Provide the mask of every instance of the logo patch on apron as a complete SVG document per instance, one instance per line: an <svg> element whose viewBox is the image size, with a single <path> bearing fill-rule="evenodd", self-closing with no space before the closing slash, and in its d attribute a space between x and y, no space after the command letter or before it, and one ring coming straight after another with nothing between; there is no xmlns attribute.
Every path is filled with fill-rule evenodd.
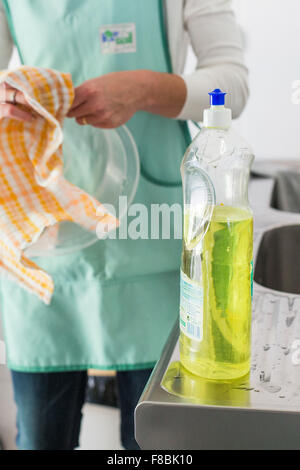
<svg viewBox="0 0 300 470"><path fill-rule="evenodd" d="M133 53L137 51L136 44L136 28L134 23L123 23L125 24L108 25L100 27L100 31L101 49L103 54Z"/></svg>

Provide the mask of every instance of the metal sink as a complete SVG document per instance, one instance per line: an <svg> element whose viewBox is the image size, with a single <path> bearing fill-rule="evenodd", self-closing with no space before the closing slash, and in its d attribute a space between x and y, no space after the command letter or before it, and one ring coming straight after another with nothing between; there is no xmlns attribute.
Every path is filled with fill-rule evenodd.
<svg viewBox="0 0 300 470"><path fill-rule="evenodd" d="M277 228L265 232L260 243L256 263L254 276L255 282L264 287L278 291L294 294L300 294L300 225L292 225Z"/></svg>
<svg viewBox="0 0 300 470"><path fill-rule="evenodd" d="M266 178L267 177L272 178L274 183L273 187L273 191L271 195L270 207L281 211L293 213L300 213L300 193L299 189L300 185L300 160L296 161L270 161L266 162L260 161L254 163L252 172L257 176Z"/></svg>

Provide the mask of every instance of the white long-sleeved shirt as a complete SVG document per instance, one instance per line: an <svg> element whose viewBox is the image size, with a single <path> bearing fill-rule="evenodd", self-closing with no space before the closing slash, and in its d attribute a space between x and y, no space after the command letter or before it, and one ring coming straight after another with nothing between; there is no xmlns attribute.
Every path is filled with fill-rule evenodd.
<svg viewBox="0 0 300 470"><path fill-rule="evenodd" d="M170 53L174 73L182 75L187 87L187 98L184 106L177 119L201 121L204 109L208 106L208 92L215 88L220 88L228 93L227 106L232 108L234 118L238 117L245 105L248 97L248 71L244 64L242 36L231 7L231 0L165 0L166 19L168 31ZM2 2L0 1L0 69L7 68L13 49L13 41L9 29ZM184 75L184 69L190 43L197 58L197 68L192 74Z"/></svg>

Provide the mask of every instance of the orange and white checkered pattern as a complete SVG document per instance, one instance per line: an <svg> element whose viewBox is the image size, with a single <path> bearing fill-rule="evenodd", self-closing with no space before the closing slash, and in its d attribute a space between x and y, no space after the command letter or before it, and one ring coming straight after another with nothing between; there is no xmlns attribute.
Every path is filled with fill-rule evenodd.
<svg viewBox="0 0 300 470"><path fill-rule="evenodd" d="M80 189L64 179L63 174L62 144L63 138L62 123L73 102L74 92L71 76L52 70L22 66L14 71L0 72L0 83L4 82L23 93L29 105L38 116L32 123L24 123L8 118L0 119L0 274L4 273L43 300L46 304L50 304L54 288L53 281L50 276L24 255L24 250L37 241L45 229L63 221L72 221L91 231L96 231L97 223L107 224L111 228L117 226L118 222L100 203Z"/></svg>

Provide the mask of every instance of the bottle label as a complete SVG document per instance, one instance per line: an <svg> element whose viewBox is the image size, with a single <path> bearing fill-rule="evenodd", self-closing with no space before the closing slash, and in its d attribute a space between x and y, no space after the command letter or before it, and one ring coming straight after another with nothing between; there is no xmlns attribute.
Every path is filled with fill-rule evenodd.
<svg viewBox="0 0 300 470"><path fill-rule="evenodd" d="M201 342L203 338L203 288L189 278L181 271L180 306L180 329L185 335L191 339Z"/></svg>

